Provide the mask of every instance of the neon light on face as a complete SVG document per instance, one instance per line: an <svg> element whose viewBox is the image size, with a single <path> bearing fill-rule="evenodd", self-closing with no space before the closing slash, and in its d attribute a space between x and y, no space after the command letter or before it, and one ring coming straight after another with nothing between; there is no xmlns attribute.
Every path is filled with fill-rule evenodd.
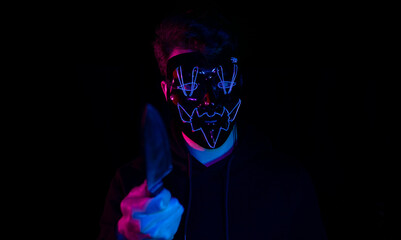
<svg viewBox="0 0 401 240"><path fill-rule="evenodd" d="M177 106L180 117L183 123L189 123L193 132L200 131L203 135L206 141L210 148L215 148L218 139L222 130L226 131L230 128L230 123L234 121L237 115L241 102L240 98L235 106L230 112L224 106L221 113L217 112L210 114L206 112L200 114L198 108L193 109L191 116L178 102ZM195 123L194 125L194 119L198 120L202 119L204 123L215 123L220 122L220 124L213 125L210 129L213 131L217 131L217 136L213 137L215 134L205 131L203 127Z"/></svg>
<svg viewBox="0 0 401 240"><path fill-rule="evenodd" d="M233 73L231 81L225 81L224 78L224 74L223 67L220 65L217 69L217 74L220 80L219 84L218 82L218 87L222 89L223 89L225 95L231 93L233 85L234 86L235 86L235 82L234 82L237 75L238 69L237 63L236 65L237 59L235 58L231 58L231 60L233 63ZM227 85L229 85L229 89L230 90L226 91Z"/></svg>
<svg viewBox="0 0 401 240"><path fill-rule="evenodd" d="M175 121L180 122L179 129L190 139L205 148L212 149L217 148L223 144L228 137L234 124L241 102L240 96L241 78L237 82L238 70L238 59L234 58L222 57L214 62L209 62L203 55L198 52L191 52L178 55L170 58L167 65L168 78L168 98L178 112Z"/></svg>
<svg viewBox="0 0 401 240"><path fill-rule="evenodd" d="M187 96L187 91L190 91L189 96L191 96L198 86L198 84L196 84L196 80L198 73L198 68L196 65L192 70L192 79L190 83L184 83L184 81L182 73L182 66L178 66L175 71L179 81L180 85L180 86L177 88L182 90L184 95Z"/></svg>

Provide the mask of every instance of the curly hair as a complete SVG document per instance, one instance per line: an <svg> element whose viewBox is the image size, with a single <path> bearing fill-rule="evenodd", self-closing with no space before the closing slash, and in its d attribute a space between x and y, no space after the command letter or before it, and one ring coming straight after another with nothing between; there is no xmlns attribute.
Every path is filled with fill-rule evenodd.
<svg viewBox="0 0 401 240"><path fill-rule="evenodd" d="M231 27L228 21L222 16L214 12L200 12L188 11L187 13L172 16L165 18L156 29L155 34L155 39L153 43L154 53L159 66L160 72L164 78L166 75L166 71L168 58L175 48L189 49L198 51L207 57L211 62L223 54L233 54L236 52L237 42L230 28Z"/></svg>

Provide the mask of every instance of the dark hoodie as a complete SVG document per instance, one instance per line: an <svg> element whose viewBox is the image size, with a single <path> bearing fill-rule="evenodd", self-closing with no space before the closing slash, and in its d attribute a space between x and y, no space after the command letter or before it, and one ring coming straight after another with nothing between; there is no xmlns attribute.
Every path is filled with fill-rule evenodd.
<svg viewBox="0 0 401 240"><path fill-rule="evenodd" d="M199 239L228 239L232 240L243 239L326 239L325 231L321 221L319 208L313 185L308 174L296 161L272 151L270 142L251 128L242 129L238 128L238 141L234 151L226 158L210 167L206 167L189 155L185 149L178 147L183 145L172 144L174 169L170 175L165 178L165 186L178 201L186 208L174 239L183 239L186 233L186 239L194 240ZM120 203L132 188L143 183L145 176L143 158L139 157L118 170L110 186L101 220L101 230L98 240L106 240L116 239L117 223L121 216Z"/></svg>

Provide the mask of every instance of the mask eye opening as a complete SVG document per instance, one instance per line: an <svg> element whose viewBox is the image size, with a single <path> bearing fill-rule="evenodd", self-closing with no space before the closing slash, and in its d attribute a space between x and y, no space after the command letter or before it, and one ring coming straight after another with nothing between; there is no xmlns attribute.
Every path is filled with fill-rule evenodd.
<svg viewBox="0 0 401 240"><path fill-rule="evenodd" d="M175 69L175 71L176 75L179 81L180 86L176 87L181 90L182 90L184 95L187 96L192 96L193 92L197 89L198 85L196 82L199 70L198 66L193 67L191 75L191 82L187 83L184 82L182 71L182 66L180 66ZM187 95L187 90L190 93L188 94Z"/></svg>
<svg viewBox="0 0 401 240"><path fill-rule="evenodd" d="M224 71L222 66L220 65L217 69L216 71L218 76L220 80L219 84L218 82L218 87L222 89L223 89L225 95L228 94L230 94L232 90L232 87L236 85L235 80L237 75L238 69L238 65L235 63L238 61L233 61L233 74L231 80L232 81L225 81L224 78ZM227 88L228 90L228 91L226 90Z"/></svg>

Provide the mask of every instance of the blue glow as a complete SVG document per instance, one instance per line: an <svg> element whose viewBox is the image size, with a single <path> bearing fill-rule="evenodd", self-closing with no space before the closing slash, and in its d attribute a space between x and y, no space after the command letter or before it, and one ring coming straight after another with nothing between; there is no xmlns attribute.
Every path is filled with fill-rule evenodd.
<svg viewBox="0 0 401 240"><path fill-rule="evenodd" d="M182 73L182 67L180 66L176 68L176 72L179 82L180 86L178 86L178 89L182 90L184 95L187 96L187 91L190 91L189 96L192 96L193 92L197 89L198 85L196 82L197 77L199 69L196 65L192 70L192 74L191 81L190 83L184 83L184 81Z"/></svg>
<svg viewBox="0 0 401 240"><path fill-rule="evenodd" d="M182 121L182 122L187 123L191 123L192 126L192 115L189 115L183 107L178 103L177 105L179 114ZM189 120L185 120L182 114L182 110L184 112L186 117L188 117Z"/></svg>
<svg viewBox="0 0 401 240"><path fill-rule="evenodd" d="M179 113L181 119L183 123L187 123L191 124L191 128L193 132L200 131L203 135L206 141L210 148L215 148L218 139L222 130L227 131L228 131L229 127L230 127L230 123L234 121L238 112L241 103L241 99L239 99L237 103L231 111L228 111L226 107L223 106L223 109L221 113L217 112L212 113L214 114L209 114L206 112L200 114L198 108L194 108L191 114L187 114L189 113L178 103L177 106ZM221 126L219 128L218 133L216 137L213 141L214 142L210 143L202 127L194 128L192 121L195 113L198 118L200 118L206 115L207 117L211 118L215 116L223 117L224 113L228 115L227 126L225 128ZM215 120L210 120L213 121Z"/></svg>
<svg viewBox="0 0 401 240"><path fill-rule="evenodd" d="M217 69L217 74L220 80L220 83L222 83L221 85L225 95L226 94L227 94L225 85L223 83L225 82L224 79L223 67L221 66L220 65Z"/></svg>
<svg viewBox="0 0 401 240"><path fill-rule="evenodd" d="M182 73L182 67L180 66L176 68L176 72L180 85L180 87L179 87L183 92L184 95L187 96L186 90L185 90L183 78Z"/></svg>
<svg viewBox="0 0 401 240"><path fill-rule="evenodd" d="M237 75L238 69L237 63L236 65L235 63L234 66L233 74L230 87L228 93L232 92L231 91L233 86L234 86L234 82Z"/></svg>
<svg viewBox="0 0 401 240"><path fill-rule="evenodd" d="M234 81L235 81L237 75L238 69L238 65L234 63L233 66L233 74L231 80L232 81L225 81L224 78L224 71L222 66L220 65L217 69L217 74L220 80L219 84L218 82L218 87L222 89L223 89L225 95L231 93L232 89L232 87L236 85ZM229 87L228 91L226 91L227 85L229 85ZM234 62L233 59L232 61Z"/></svg>
<svg viewBox="0 0 401 240"><path fill-rule="evenodd" d="M195 89L194 90L194 85L196 84L196 88L197 88L197 84L196 83L195 84L197 78L198 72L198 68L199 67L195 66L192 71L191 76L192 76L191 79L191 84L192 82L190 96L192 96L193 92Z"/></svg>
<svg viewBox="0 0 401 240"><path fill-rule="evenodd" d="M232 89L232 87L236 85L235 81L238 71L238 66L236 63L238 62L237 58L232 57L231 60L233 63L233 74L230 81L225 81L224 76L224 70L222 66L221 65L213 69L212 70L213 73L217 73L218 77L219 77L220 81L217 86L219 87L217 88L223 89L225 95L231 93ZM191 82L185 83L183 78L182 71L182 66L180 66L175 69L179 82L180 86L176 87L181 90L182 90L184 95L188 96L187 92L190 91L189 96L192 96L193 92L198 88L198 84L196 82L197 77L199 72L199 70L198 66L193 67L191 75ZM204 74L203 70L201 73Z"/></svg>
<svg viewBox="0 0 401 240"><path fill-rule="evenodd" d="M189 151L197 160L203 164L208 167L212 165L222 159L228 154L230 153L237 139L237 130L235 124L229 136L225 142L219 147L214 149L206 149L202 147L196 143L187 136L186 136L184 132L182 132L182 136L183 136Z"/></svg>
<svg viewBox="0 0 401 240"><path fill-rule="evenodd" d="M230 87L232 83L229 81L221 81L218 83L218 87L221 88L221 89ZM237 84L234 82L233 85L234 86Z"/></svg>
<svg viewBox="0 0 401 240"><path fill-rule="evenodd" d="M197 83L186 83L181 86L178 86L177 88L184 91L191 91L191 92L189 96L191 96L193 92L193 91L197 89L198 85Z"/></svg>
<svg viewBox="0 0 401 240"><path fill-rule="evenodd" d="M239 109L241 102L240 98L239 100L232 110L229 114L230 118L230 122L234 121L234 119L235 119ZM233 115L232 115L234 111L235 111L234 117Z"/></svg>

